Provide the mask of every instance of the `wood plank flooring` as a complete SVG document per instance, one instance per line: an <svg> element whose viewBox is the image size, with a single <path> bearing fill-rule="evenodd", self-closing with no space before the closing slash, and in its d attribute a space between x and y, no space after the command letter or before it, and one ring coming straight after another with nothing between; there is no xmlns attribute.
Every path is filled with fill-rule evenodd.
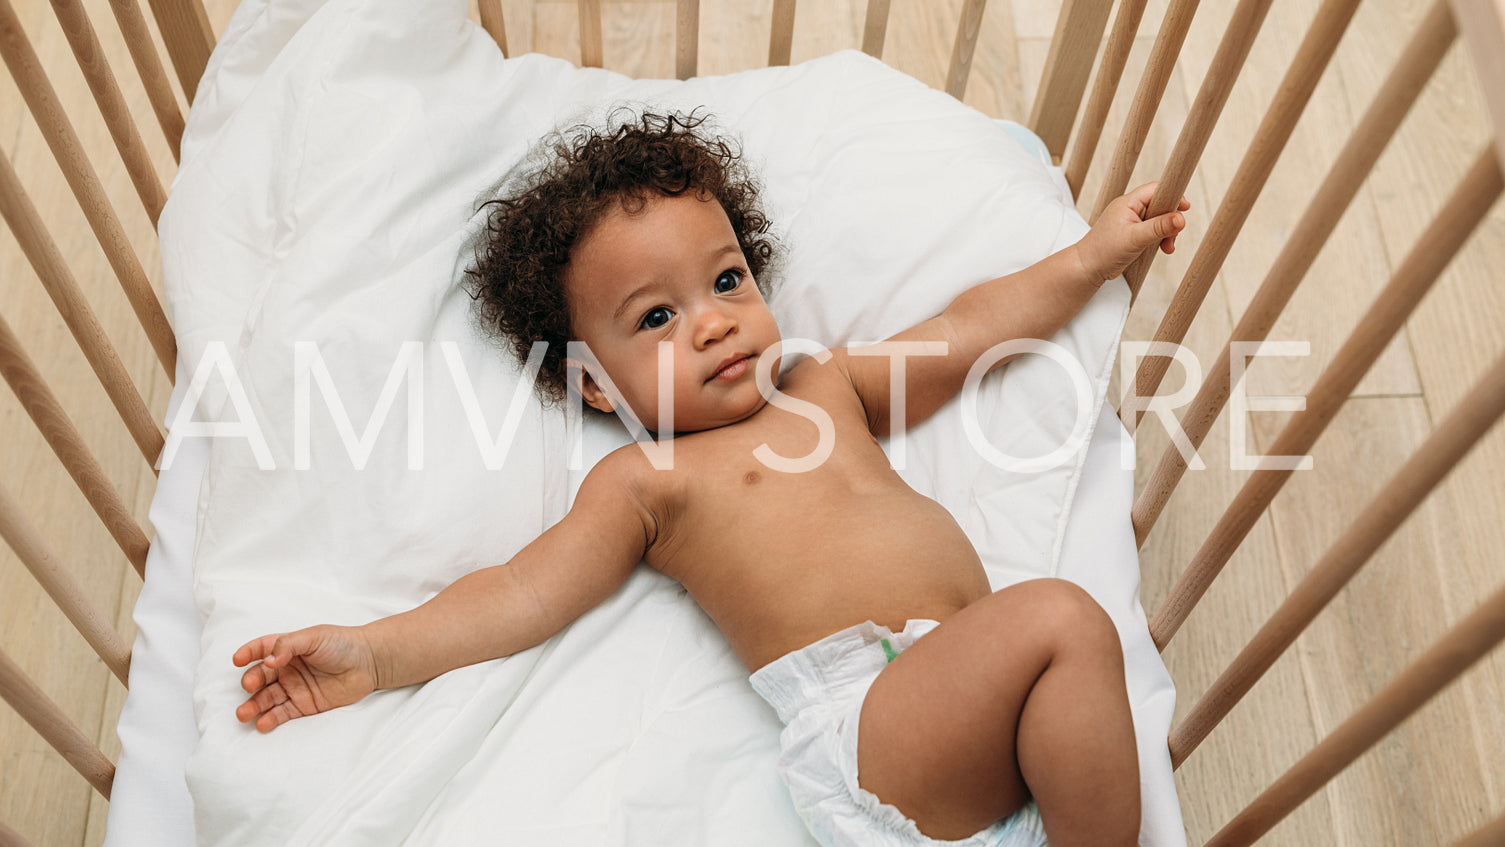
<svg viewBox="0 0 1505 847"><path fill-rule="evenodd" d="M1477 602L1505 585L1505 427L1493 430L1179 771L1178 782L1191 844L1201 843ZM1505 204L1497 204L1313 449L1316 473L1296 473L1165 652L1184 714L1292 587L1505 347ZM1269 338L1311 343L1308 356L1258 359L1247 376L1250 395L1304 395L1490 136L1464 45L1456 44L1357 196ZM1287 845L1446 844L1505 811L1505 651L1498 650L1283 822L1260 843ZM1368 0L1359 10L1185 343L1208 369L1427 5L1419 0ZM150 407L161 417L170 387L11 76L0 73L0 142ZM1191 223L1173 256L1160 256L1131 315L1127 338L1150 338L1319 4L1318 0L1274 3L1190 187ZM0 391L0 478L128 640L138 581L12 394ZM8 229L0 237L0 314L21 335L40 369L144 527L154 481ZM0 546L0 646L112 757L119 753L114 728L125 693L7 549ZM103 842L107 804L9 709L0 706L0 819L37 845L96 845ZM1027 120L1060 0L991 0L964 102L990 116ZM161 270L150 226L47 2L20 0L14 6L158 290ZM1201 450L1207 470L1189 472L1142 551L1144 606L1151 615L1248 473L1230 470L1230 414L1226 409ZM1154 180L1207 70L1234 0L1204 1L1130 184ZM605 66L637 76L671 76L675 15L672 0L602 2ZM943 86L963 0L893 0L884 60L936 88ZM705 0L701 14L701 73L730 73L765 64L771 1ZM568 0L504 0L510 53L540 50L579 62L576 5ZM866 5L862 0L805 0L797 9L793 62L860 45ZM83 0L165 185L176 169L126 53L107 0ZM1168 3L1150 0L1110 122L1121 120ZM1247 451L1268 450L1289 414L1249 413ZM1164 427L1150 420L1138 435L1139 482L1169 443ZM1095 197L1116 137L1108 132L1082 190L1084 212ZM208 3L216 33L223 30L235 0ZM1182 384L1173 367L1165 390Z"/></svg>

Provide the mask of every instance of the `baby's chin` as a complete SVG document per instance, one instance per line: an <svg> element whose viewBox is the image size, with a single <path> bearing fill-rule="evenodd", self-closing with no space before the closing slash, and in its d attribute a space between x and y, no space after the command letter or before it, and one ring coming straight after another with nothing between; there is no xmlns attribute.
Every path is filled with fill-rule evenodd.
<svg viewBox="0 0 1505 847"><path fill-rule="evenodd" d="M674 431L676 435L682 435L711 430L742 422L752 417L762 410L768 404L766 399L758 395L752 402L736 406L720 405L714 409L675 410Z"/></svg>

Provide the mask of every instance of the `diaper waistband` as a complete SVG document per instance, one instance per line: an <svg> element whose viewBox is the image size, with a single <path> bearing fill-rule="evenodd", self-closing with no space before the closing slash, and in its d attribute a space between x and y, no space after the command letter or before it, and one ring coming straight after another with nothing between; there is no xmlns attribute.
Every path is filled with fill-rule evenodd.
<svg viewBox="0 0 1505 847"><path fill-rule="evenodd" d="M939 624L935 620L913 619L897 634L887 627L867 621L837 632L808 646L784 655L756 671L749 680L754 690L775 708L781 721L787 724L808 707L823 703L843 703L855 696L865 696L866 689L889 661Z"/></svg>

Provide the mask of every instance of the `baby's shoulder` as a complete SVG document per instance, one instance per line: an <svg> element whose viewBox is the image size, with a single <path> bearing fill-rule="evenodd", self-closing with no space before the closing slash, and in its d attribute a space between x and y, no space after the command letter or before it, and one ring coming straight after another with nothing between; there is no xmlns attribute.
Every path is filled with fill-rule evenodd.
<svg viewBox="0 0 1505 847"><path fill-rule="evenodd" d="M575 505L587 504L591 507L635 515L642 523L649 543L656 538L667 514L671 513L682 487L681 474L662 465L656 466L641 446L630 443L608 454L591 467L575 497Z"/></svg>
<svg viewBox="0 0 1505 847"><path fill-rule="evenodd" d="M807 356L786 373L779 387L781 392L798 399L814 403L836 417L863 409L862 399L852 379L850 367L852 354L848 348L831 348L818 355Z"/></svg>
<svg viewBox="0 0 1505 847"><path fill-rule="evenodd" d="M781 381L781 390L797 387L806 387L824 391L848 391L852 388L849 372L851 353L848 348L823 348L819 353L806 356L789 369Z"/></svg>
<svg viewBox="0 0 1505 847"><path fill-rule="evenodd" d="M672 502L683 489L685 474L682 467L685 463L684 451L674 444L679 437L660 444L627 444L609 453L593 466L582 484L610 488L632 498L651 511L659 514L665 505Z"/></svg>

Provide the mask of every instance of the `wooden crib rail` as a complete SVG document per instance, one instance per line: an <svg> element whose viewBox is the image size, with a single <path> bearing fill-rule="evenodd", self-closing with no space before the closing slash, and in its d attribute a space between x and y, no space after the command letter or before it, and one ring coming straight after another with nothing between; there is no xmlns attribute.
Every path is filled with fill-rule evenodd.
<svg viewBox="0 0 1505 847"><path fill-rule="evenodd" d="M1231 335L1227 345L1182 418L1182 427L1193 449L1199 448L1229 398L1231 344L1264 340L1410 108L1452 44L1456 31L1445 0L1436 0L1431 7L1308 206ZM1142 545L1188 465L1175 445L1167 448L1134 505L1133 520L1137 537Z"/></svg>
<svg viewBox="0 0 1505 847"><path fill-rule="evenodd" d="M175 342L167 320L135 252L76 133L29 42L9 0L0 0L0 51L68 181L86 217L117 276L167 375L172 376L176 354ZM7 206L25 201L17 180L8 180L3 192ZM118 384L119 376L101 377L109 387ZM19 225L6 213L13 230ZM27 249L29 258L36 248Z"/></svg>
<svg viewBox="0 0 1505 847"><path fill-rule="evenodd" d="M1101 42L1110 3L1067 0L1062 6L1033 103L1028 125L1044 143L1055 161L1059 162L1068 143L1098 46ZM1103 64L1104 70L1094 87L1083 130L1093 135L1085 142L1079 138L1075 146L1078 153L1085 151L1089 160L1120 78L1134 31L1143 12L1144 0L1125 0L1115 25ZM1071 184L1074 196L1080 187L1080 182ZM963 92L949 90L959 100Z"/></svg>
<svg viewBox="0 0 1505 847"><path fill-rule="evenodd" d="M150 6L187 101L191 106L198 86L216 41L203 0L149 0ZM138 0L111 0L114 5L138 3Z"/></svg>
<svg viewBox="0 0 1505 847"><path fill-rule="evenodd" d="M102 50L87 13L79 0L54 0L53 6L74 54L127 169L137 193L154 225L158 219L166 199L166 192L147 156L144 145L108 63L99 60Z"/></svg>
<svg viewBox="0 0 1505 847"><path fill-rule="evenodd" d="M4 650L0 648L0 699L4 699L102 795L108 800L115 770L114 766L104 755L41 689L32 682Z"/></svg>
<svg viewBox="0 0 1505 847"><path fill-rule="evenodd" d="M1195 101L1181 129L1173 150L1163 169L1146 215L1153 216L1174 211L1185 192L1202 154L1270 8L1271 0L1240 0L1232 13ZM1137 296L1146 274L1158 251L1147 251L1124 272L1133 299Z"/></svg>
<svg viewBox="0 0 1505 847"><path fill-rule="evenodd" d="M1503 169L1505 169L1505 86L1499 83L1505 79L1505 0L1449 0L1449 6L1468 46L1471 57L1481 80L1494 81L1493 85L1485 85L1483 92L1495 133L1495 148Z"/></svg>
<svg viewBox="0 0 1505 847"><path fill-rule="evenodd" d="M1422 19L1280 251L1179 423L1193 451L1202 444L1243 368L1229 368L1238 345L1258 346L1268 335L1388 143L1461 32L1495 130L1370 307L1265 453L1271 458L1306 455L1505 189L1505 4L1496 0L1435 0ZM1172 731L1168 746L1178 768L1505 413L1505 355L1501 357L1379 491ZM1411 663L1206 843L1210 845L1252 844L1505 638L1505 591L1501 588ZM1356 10L1357 0L1325 0L1306 33L1155 333L1155 341L1180 345ZM1222 514L1149 624L1153 638L1163 650L1295 469L1270 463L1254 471ZM1168 211L1187 185L1242 56L1230 47L1231 23L1166 165L1150 214ZM1186 454L1174 443L1166 448L1135 503L1132 519L1142 545L1187 467ZM1158 92L1152 56L1113 161L1125 174L1132 166ZM1171 357L1150 355L1139 363L1134 394L1143 399L1156 394ZM1459 844L1505 844L1505 817L1460 840ZM1127 274L1134 291L1157 254L1146 252ZM1248 29L1258 28L1259 3L1241 1L1233 16L1249 15ZM1126 185L1110 174L1097 201L1099 208ZM1120 411L1131 433L1146 409L1138 403ZM1156 46L1178 34L1161 30Z"/></svg>
<svg viewBox="0 0 1505 847"><path fill-rule="evenodd" d="M1440 213L1420 236L1396 273L1311 390L1304 410L1291 419L1271 448L1270 456L1302 456L1311 448L1347 398L1482 219L1503 190L1500 164L1491 145L1481 152ZM1256 470L1224 513L1151 622L1151 634L1162 650L1245 536L1295 469L1287 467ZM1227 365L1230 348L1225 347L1222 365Z"/></svg>
<svg viewBox="0 0 1505 847"><path fill-rule="evenodd" d="M1505 356L1500 357L1489 372L1412 455L1297 586L1183 720L1171 732L1169 744L1174 768L1182 763L1365 564L1505 412Z"/></svg>
<svg viewBox="0 0 1505 847"><path fill-rule="evenodd" d="M791 59L794 27L795 0L773 0L768 66L788 65ZM881 54L883 37L886 32L887 10L887 0L874 0L869 9L866 21L863 49L873 55L870 48L878 50ZM874 21L881 21L875 31Z"/></svg>
<svg viewBox="0 0 1505 847"><path fill-rule="evenodd" d="M112 0L111 8L159 125L166 138L174 161L180 158L181 139L185 125L184 117L175 99L160 56L154 47L146 20L138 3L131 0Z"/></svg>
<svg viewBox="0 0 1505 847"><path fill-rule="evenodd" d="M149 542L100 464L22 346L9 324L0 316L0 372L60 461L135 569L143 578Z"/></svg>
<svg viewBox="0 0 1505 847"><path fill-rule="evenodd" d="M1062 114L1067 109L1055 107L1053 98L1048 98L1048 90L1043 83L1035 100L1030 125L1046 144L1056 161L1060 161L1067 141L1072 140L1070 157L1063 169L1069 187L1074 197L1079 195L1102 135L1145 9L1146 0L1121 0L1106 43L1081 125L1074 139L1068 138L1077 103L1071 102L1069 114ZM1069 57L1068 64L1083 67L1091 67L1091 58L1101 34L1100 30L1084 54ZM1053 44L1066 42L1065 33L1061 32L1067 19L1064 8ZM1065 130L1056 129L1056 124L1064 119ZM1047 59L1047 68L1053 67L1052 57Z"/></svg>
<svg viewBox="0 0 1505 847"><path fill-rule="evenodd" d="M42 534L25 516L21 506L4 485L0 483L0 535L12 548L44 589L84 637L123 685L128 683L129 649L100 612L89 601L78 581L62 566L59 556L50 548Z"/></svg>
<svg viewBox="0 0 1505 847"><path fill-rule="evenodd" d="M1052 96L1037 98L1036 103L1049 103L1055 107L1045 119L1052 150L1057 156L1063 148L1085 83L1110 4L1101 0L1068 0L1068 9L1061 17L1063 27L1051 47L1065 47L1060 57L1047 60L1047 76L1041 90L1049 89ZM964 0L944 90L961 100L966 86L987 0ZM687 79L698 74L700 0L674 0L676 9L675 48L675 71L677 79ZM577 0L581 57L583 67L603 67L601 0ZM773 0L768 66L789 64L797 0ZM889 20L890 0L868 0L860 49L873 56L881 58ZM478 0L477 9L481 24L508 56L504 11L499 0ZM174 16L190 14L186 9L164 10L164 14ZM1037 116L1030 124L1039 125L1042 119ZM1076 95L1064 94L1075 88Z"/></svg>
<svg viewBox="0 0 1505 847"><path fill-rule="evenodd" d="M1177 345L1181 343L1276 164L1358 6L1358 0L1327 0L1316 14L1230 184L1217 209L1198 248L1154 334L1154 342ZM1135 396L1154 397L1172 360L1164 356L1145 356L1135 376ZM1146 409L1135 409L1132 427L1141 421ZM1147 273L1147 267L1136 269L1136 273Z"/></svg>
<svg viewBox="0 0 1505 847"><path fill-rule="evenodd" d="M11 0L0 0L0 55L42 135L164 375L171 382L177 347L163 310L145 270L140 249L127 234L127 220L118 213L74 123L78 106L70 113L25 31ZM152 474L165 438L90 300L64 253L67 232L56 237L22 182L35 174L17 172L8 149L0 153L0 213L50 299ZM144 575L149 537L8 321L0 316L0 374L138 576ZM80 0L51 0L52 10L150 227L155 227L167 199L163 180L154 166L89 14ZM0 483L0 537L116 679L128 682L130 648L86 590L63 555L49 543L7 480ZM109 797L114 768L105 755L8 655L0 654L0 696L103 796ZM137 0L112 0L113 11L172 157L178 158L184 121ZM203 65L192 71L193 50L182 34L193 29L162 18L163 12L202 22L200 59L207 59L212 37L199 0L159 0L158 22L181 73L187 68L196 82ZM25 844L18 832L0 829L0 844Z"/></svg>
<svg viewBox="0 0 1505 847"><path fill-rule="evenodd" d="M1086 220L1093 222L1113 199L1123 194L1139 157L1191 25L1199 0L1171 0L1137 89L1129 116L1119 131L1118 142L1109 166L1109 171Z"/></svg>
<svg viewBox="0 0 1505 847"><path fill-rule="evenodd" d="M1505 638L1505 588L1500 589L1453 628L1270 787L1207 843L1207 847L1227 847L1252 843L1335 776Z"/></svg>
<svg viewBox="0 0 1505 847"><path fill-rule="evenodd" d="M165 440L89 303L21 184L8 158L0 153L0 216L7 222L37 274L148 463L154 465L164 445Z"/></svg>

